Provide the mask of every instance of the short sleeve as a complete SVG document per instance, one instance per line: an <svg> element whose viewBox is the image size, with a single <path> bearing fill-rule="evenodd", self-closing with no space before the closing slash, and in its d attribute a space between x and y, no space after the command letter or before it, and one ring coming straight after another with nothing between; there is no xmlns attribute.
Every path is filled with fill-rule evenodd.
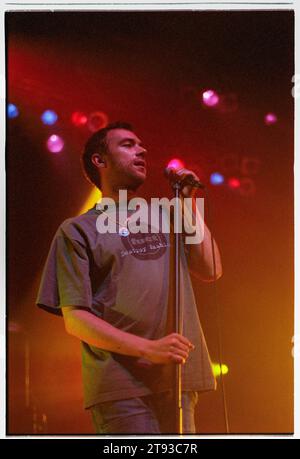
<svg viewBox="0 0 300 459"><path fill-rule="evenodd" d="M72 238L62 231L58 230L51 244L43 271L36 302L38 306L48 311L58 315L62 315L61 307L66 306L75 305L84 308L90 309L92 300L91 285L89 271L89 260L86 248L83 243Z"/></svg>

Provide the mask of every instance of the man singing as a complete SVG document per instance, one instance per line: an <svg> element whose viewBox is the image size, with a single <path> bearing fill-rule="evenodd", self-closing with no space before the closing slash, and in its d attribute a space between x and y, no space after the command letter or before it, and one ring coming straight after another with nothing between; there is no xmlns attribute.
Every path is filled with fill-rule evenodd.
<svg viewBox="0 0 300 459"><path fill-rule="evenodd" d="M216 389L208 352L199 319L189 272L204 281L212 281L221 276L222 270L219 251L215 242L215 271L213 268L211 238L208 228L204 224L204 236L198 244L182 244L181 259L181 302L183 310L183 335L175 333L169 328L170 306L170 235L158 228L152 233L149 222L145 223L150 232L130 233L130 223L134 218L135 210L129 210L127 200L120 200L120 190L125 190L129 199L137 197L137 191L146 179L146 151L130 124L117 122L93 134L86 144L82 159L86 176L102 192L102 199L110 198L119 212L115 213L111 208L101 208L97 205L82 215L65 220L59 227L53 239L44 269L36 303L47 311L63 315L66 331L81 340L85 408L90 409L96 432L100 434L147 434L174 433L171 404L173 387L172 370L176 364L182 365L182 387L183 433L195 434L194 412L199 392ZM97 223L99 216L116 228L115 232L100 232ZM195 188L187 184L181 188L181 198L195 197ZM174 173L179 182L191 174L197 179L196 174L183 169Z"/></svg>

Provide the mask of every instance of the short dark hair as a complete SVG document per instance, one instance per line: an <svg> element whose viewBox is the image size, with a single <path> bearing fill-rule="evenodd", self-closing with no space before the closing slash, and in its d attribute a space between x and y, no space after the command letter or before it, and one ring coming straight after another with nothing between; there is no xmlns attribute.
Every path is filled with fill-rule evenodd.
<svg viewBox="0 0 300 459"><path fill-rule="evenodd" d="M92 163L91 158L94 153L105 154L107 153L107 134L110 130L117 129L125 129L130 131L134 131L132 125L126 122L121 121L117 121L109 124L104 128L100 129L91 136L86 143L84 149L82 156L82 163L85 175L88 180L98 188L101 189L101 178L99 173L99 169Z"/></svg>

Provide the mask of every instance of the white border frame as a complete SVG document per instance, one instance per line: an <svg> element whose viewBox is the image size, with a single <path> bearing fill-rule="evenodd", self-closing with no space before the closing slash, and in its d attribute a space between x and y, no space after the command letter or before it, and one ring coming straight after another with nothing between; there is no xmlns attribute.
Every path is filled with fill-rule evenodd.
<svg viewBox="0 0 300 459"><path fill-rule="evenodd" d="M5 146L5 49L4 16L5 11L21 11L28 10L32 11L55 10L66 11L70 10L101 11L116 10L128 11L133 10L137 11L142 10L154 11L165 10L288 10L295 10L295 74L300 76L300 56L299 44L300 40L300 7L299 2L289 1L276 2L266 1L238 2L219 2L211 1L207 2L183 1L156 1L128 0L124 2L118 1L88 2L84 3L75 1L65 2L43 2L39 1L23 2L1 2L0 28L1 32L0 41L0 101L1 105L0 118L0 143L1 141L0 170L1 177L0 184L0 251L2 262L0 266L0 291L2 308L0 318L0 438L51 438L69 438L73 439L84 438L100 438L96 436L84 436L76 437L72 435L56 437L52 435L46 436L12 436L6 437L5 433L6 425L4 408L6 404L5 369L5 301L5 272L6 262L5 239L5 162L4 158ZM295 421L293 438L300 438L300 412L299 408L300 398L300 336L299 287L300 283L299 272L300 257L299 234L299 227L300 205L299 201L300 183L299 151L300 145L299 106L299 96L295 101L295 184L294 188L295 194L295 327L295 345L294 349L295 371L295 394L294 411ZM203 435L199 436L189 436L189 439L204 438L269 438L279 439L292 437L275 435ZM144 437L142 438L156 439L169 438L173 441L176 437L159 436ZM115 436L111 437L105 436L105 439L124 438Z"/></svg>

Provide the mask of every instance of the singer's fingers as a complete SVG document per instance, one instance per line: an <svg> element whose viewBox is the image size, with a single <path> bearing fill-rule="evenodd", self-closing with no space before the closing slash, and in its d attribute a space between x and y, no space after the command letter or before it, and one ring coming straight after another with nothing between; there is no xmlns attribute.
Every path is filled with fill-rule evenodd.
<svg viewBox="0 0 300 459"><path fill-rule="evenodd" d="M173 176L177 175L177 171L174 167L170 167L169 169L168 167L168 173L172 176Z"/></svg>
<svg viewBox="0 0 300 459"><path fill-rule="evenodd" d="M192 178L197 181L199 181L199 178L196 173L190 170L183 168L175 171L175 176L183 180L188 177ZM174 175L173 176L174 178Z"/></svg>

